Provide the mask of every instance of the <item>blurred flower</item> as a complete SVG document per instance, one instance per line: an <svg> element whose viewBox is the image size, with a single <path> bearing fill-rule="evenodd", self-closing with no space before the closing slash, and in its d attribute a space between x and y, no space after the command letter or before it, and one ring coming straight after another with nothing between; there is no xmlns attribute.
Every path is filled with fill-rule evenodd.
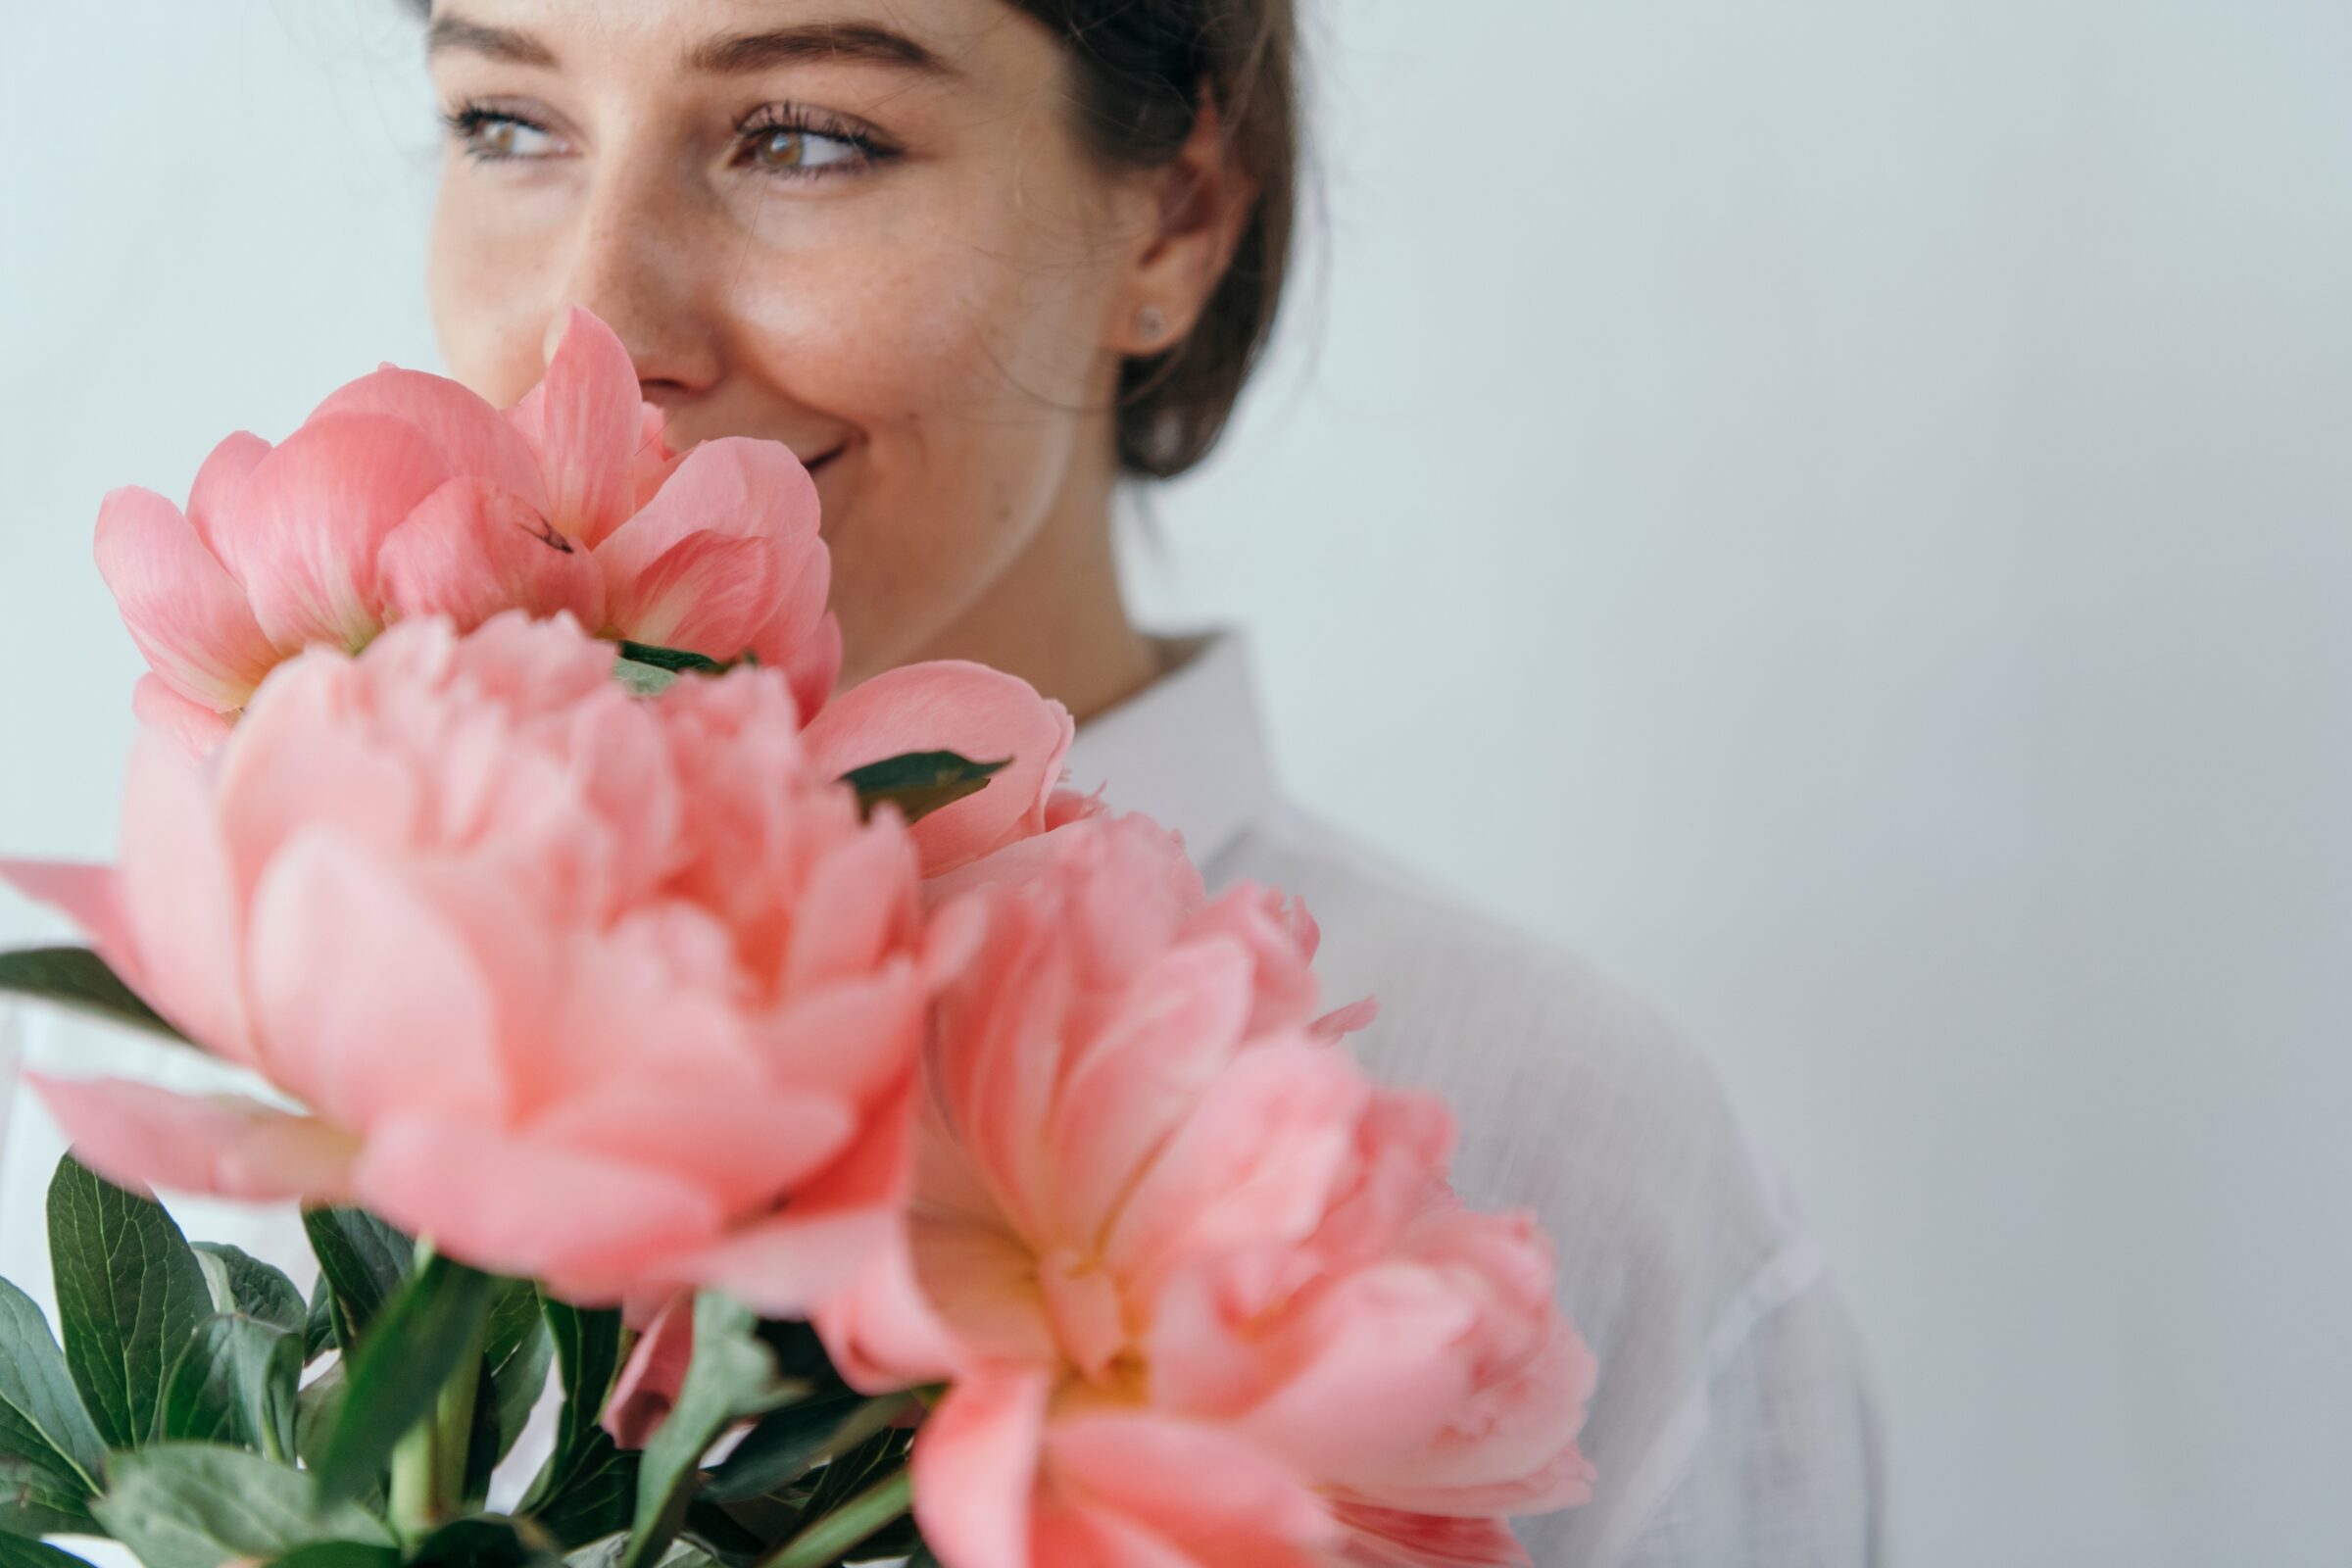
<svg viewBox="0 0 2352 1568"><path fill-rule="evenodd" d="M890 810L863 822L855 794L810 760L782 672L746 668L637 699L610 678L612 653L570 624L506 612L463 639L438 620L397 624L358 655L314 648L275 671L208 760L155 730L142 737L127 789L120 870L3 866L10 879L73 911L133 986L196 1043L258 1073L303 1111L237 1098L195 1100L128 1081L38 1081L84 1160L113 1179L247 1198L359 1202L476 1267L546 1280L558 1294L592 1303L710 1285L777 1315L804 1310L895 1230L907 1094L927 998L947 960L926 949L909 833Z"/></svg>
<svg viewBox="0 0 2352 1568"><path fill-rule="evenodd" d="M928 1056L908 1233L853 1290L819 1306L816 1320L845 1374L868 1389L954 1380L915 1447L916 1509L928 1543L951 1568L1255 1563L1499 1563L1520 1560L1502 1517L1568 1506L1588 1496L1592 1473L1575 1446L1594 1367L1554 1303L1552 1254L1528 1218L1469 1212L1446 1185L1453 1123L1435 1097L1375 1087L1331 1039L1363 1012L1315 1015L1314 927L1296 906L1253 889L1209 899L1174 838L1142 819L1096 816L1018 845L926 890L939 906L986 912L978 950L942 994Z"/></svg>
<svg viewBox="0 0 2352 1568"><path fill-rule="evenodd" d="M706 442L677 457L662 443L660 411L642 401L628 351L600 319L575 308L542 384L504 414L453 380L388 366L338 390L277 448L242 431L216 446L195 479L185 512L149 490L119 488L101 505L97 562L162 688L141 700L151 720L176 701L191 711L168 722L185 736L204 737L203 717L240 710L274 664L315 644L355 652L395 619L441 613L466 630L510 608L543 617L566 611L592 631L733 662L746 654L786 673L804 717L823 705L840 670L840 630L825 609L830 570L812 480L782 444L737 437Z"/></svg>

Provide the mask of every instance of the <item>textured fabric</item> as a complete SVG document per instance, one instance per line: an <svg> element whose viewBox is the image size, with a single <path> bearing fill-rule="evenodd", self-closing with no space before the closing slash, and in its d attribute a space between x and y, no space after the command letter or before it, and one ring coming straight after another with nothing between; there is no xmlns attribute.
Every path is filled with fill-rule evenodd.
<svg viewBox="0 0 2352 1568"><path fill-rule="evenodd" d="M1473 1204L1535 1209L1560 1244L1563 1304L1594 1349L1601 1371L1583 1445L1600 1472L1593 1503L1521 1526L1539 1568L1679 1568L1744 1563L1776 1568L1857 1568L1877 1562L1882 1479L1858 1347L1818 1257L1784 1194L1740 1134L1709 1067L1649 1009L1578 962L1437 895L1281 800L1265 760L1243 644L1222 638L1142 695L1082 728L1069 763L1072 782L1179 829L1216 886L1246 879L1300 896L1325 931L1319 965L1332 1004L1374 995L1382 1011L1355 1049L1384 1077L1444 1092L1464 1127L1456 1183ZM60 1144L32 1096L17 1094L0 1146L0 1272L47 1298L41 1196ZM127 1071L187 1090L237 1085L237 1077L199 1056L43 1012L15 1020L28 1057L49 1072ZM292 1215L184 1200L172 1204L193 1237L233 1242L308 1280L313 1270Z"/></svg>

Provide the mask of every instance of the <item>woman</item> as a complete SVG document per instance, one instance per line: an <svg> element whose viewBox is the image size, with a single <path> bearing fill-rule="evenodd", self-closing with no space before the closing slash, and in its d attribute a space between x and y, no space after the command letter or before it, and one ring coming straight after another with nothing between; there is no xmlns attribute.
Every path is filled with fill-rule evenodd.
<svg viewBox="0 0 2352 1568"><path fill-rule="evenodd" d="M621 334L674 448L727 433L784 440L811 469L821 496L852 679L918 658L974 658L1022 675L1083 719L1073 780L1180 828L1212 880L1269 882L1301 896L1322 921L1332 995L1378 994L1385 1009L1359 1049L1380 1072L1445 1092L1466 1127L1456 1180L1474 1204L1535 1207L1562 1245L1562 1300L1603 1368L1583 1446L1601 1472L1593 1503L1524 1527L1540 1564L1860 1563L1874 1556L1878 1483L1856 1360L1843 1319L1794 1220L1745 1150L1708 1072L1652 1018L1575 964L1438 901L1279 801L1254 731L1245 655L1231 639L1182 645L1150 638L1128 619L1114 574L1110 515L1119 483L1181 473L1212 447L1271 325L1288 259L1298 135L1289 0L434 0L426 39L449 144L431 249L433 311L451 371L501 404L538 381L568 307L587 306Z"/></svg>

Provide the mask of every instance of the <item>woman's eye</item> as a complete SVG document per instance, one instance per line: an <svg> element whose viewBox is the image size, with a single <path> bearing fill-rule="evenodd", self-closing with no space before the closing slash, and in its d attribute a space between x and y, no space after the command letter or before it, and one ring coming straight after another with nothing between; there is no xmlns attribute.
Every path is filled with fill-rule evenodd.
<svg viewBox="0 0 2352 1568"><path fill-rule="evenodd" d="M869 139L853 133L829 131L800 124L773 124L747 131L739 162L758 172L784 176L811 176L848 172L876 160L879 151Z"/></svg>
<svg viewBox="0 0 2352 1568"><path fill-rule="evenodd" d="M471 159L487 162L544 158L562 151L562 141L544 126L512 115L469 107L448 118L451 131L462 149Z"/></svg>

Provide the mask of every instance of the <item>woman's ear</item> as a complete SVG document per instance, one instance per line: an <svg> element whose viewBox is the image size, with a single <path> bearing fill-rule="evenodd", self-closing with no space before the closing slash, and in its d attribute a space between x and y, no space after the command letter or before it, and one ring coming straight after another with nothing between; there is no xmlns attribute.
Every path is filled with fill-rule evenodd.
<svg viewBox="0 0 2352 1568"><path fill-rule="evenodd" d="M1124 286L1115 292L1105 345L1124 357L1151 356L1172 348L1190 333L1222 279L1256 203L1258 192L1227 143L1221 115L1213 98L1205 99L1189 137L1174 158L1144 175L1151 198L1146 220L1150 226L1131 250Z"/></svg>

